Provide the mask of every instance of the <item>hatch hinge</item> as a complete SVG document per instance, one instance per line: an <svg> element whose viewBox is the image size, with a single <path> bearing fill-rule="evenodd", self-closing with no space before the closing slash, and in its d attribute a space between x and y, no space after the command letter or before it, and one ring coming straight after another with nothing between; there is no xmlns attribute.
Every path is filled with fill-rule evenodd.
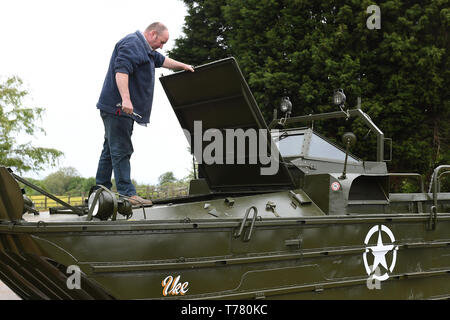
<svg viewBox="0 0 450 320"><path fill-rule="evenodd" d="M266 297L263 292L256 292L255 295L255 299L258 300L262 300L266 299Z"/></svg>
<svg viewBox="0 0 450 320"><path fill-rule="evenodd" d="M314 291L319 293L324 291L324 289L323 285L315 285Z"/></svg>
<svg viewBox="0 0 450 320"><path fill-rule="evenodd" d="M285 240L285 246L288 246L297 247L297 249L301 249L302 239L298 238L299 239L289 239Z"/></svg>

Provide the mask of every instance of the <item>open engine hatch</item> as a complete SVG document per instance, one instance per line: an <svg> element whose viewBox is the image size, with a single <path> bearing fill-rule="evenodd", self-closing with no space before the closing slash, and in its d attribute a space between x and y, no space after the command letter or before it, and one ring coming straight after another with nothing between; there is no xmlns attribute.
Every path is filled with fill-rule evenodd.
<svg viewBox="0 0 450 320"><path fill-rule="evenodd" d="M274 190L293 187L293 182L289 172L285 165L276 145L272 141L269 131L262 115L235 59L232 57L196 67L194 73L186 71L178 72L159 78L181 126L184 130L199 166L199 173L205 177L210 189L215 192Z"/></svg>

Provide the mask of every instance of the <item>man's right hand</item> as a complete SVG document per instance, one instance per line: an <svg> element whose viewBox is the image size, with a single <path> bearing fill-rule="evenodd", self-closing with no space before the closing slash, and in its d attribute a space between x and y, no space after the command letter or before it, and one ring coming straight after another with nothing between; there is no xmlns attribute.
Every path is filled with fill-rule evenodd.
<svg viewBox="0 0 450 320"><path fill-rule="evenodd" d="M134 108L132 103L131 100L123 100L122 103L122 111L126 113L131 115L133 112Z"/></svg>

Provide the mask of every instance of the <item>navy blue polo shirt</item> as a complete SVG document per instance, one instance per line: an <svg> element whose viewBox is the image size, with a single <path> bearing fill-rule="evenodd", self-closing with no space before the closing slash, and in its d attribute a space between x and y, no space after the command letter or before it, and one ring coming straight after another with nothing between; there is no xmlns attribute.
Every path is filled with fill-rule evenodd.
<svg viewBox="0 0 450 320"><path fill-rule="evenodd" d="M116 113L117 109L116 105L122 101L121 97L116 84L115 75L117 72L129 74L129 89L131 101L134 108L134 112L142 116L143 119L121 112L121 116L132 117L136 122L146 125L149 121L152 107L155 78L155 69L163 66L165 56L156 51L152 50L141 31L137 31L128 35L119 41L116 45L113 52L98 103L97 108L109 113Z"/></svg>

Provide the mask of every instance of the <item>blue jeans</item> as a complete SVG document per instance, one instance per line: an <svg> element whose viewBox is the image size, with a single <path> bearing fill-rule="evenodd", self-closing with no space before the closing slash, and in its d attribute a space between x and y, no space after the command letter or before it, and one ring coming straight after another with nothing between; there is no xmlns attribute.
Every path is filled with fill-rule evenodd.
<svg viewBox="0 0 450 320"><path fill-rule="evenodd" d="M134 120L126 116L107 113L101 110L100 114L104 124L105 134L103 148L98 165L96 177L96 184L105 186L107 188L111 189L112 185L111 180L112 173L114 170L114 176L118 193L127 196L131 196L136 194L136 190L131 181L130 174L130 158L134 150L131 139L133 130Z"/></svg>

